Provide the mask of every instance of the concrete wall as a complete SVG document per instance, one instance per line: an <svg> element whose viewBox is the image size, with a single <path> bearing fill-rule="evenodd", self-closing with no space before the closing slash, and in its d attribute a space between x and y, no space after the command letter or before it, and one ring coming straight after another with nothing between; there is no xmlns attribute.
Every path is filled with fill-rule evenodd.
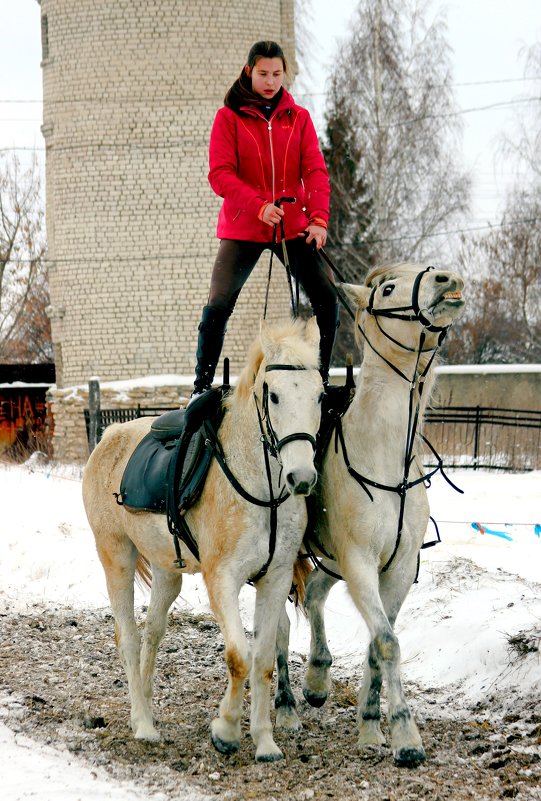
<svg viewBox="0 0 541 801"><path fill-rule="evenodd" d="M493 366L472 365L454 368L450 366L437 368L437 378L433 401L433 405L454 406L475 406L512 409L541 410L541 365Z"/></svg>

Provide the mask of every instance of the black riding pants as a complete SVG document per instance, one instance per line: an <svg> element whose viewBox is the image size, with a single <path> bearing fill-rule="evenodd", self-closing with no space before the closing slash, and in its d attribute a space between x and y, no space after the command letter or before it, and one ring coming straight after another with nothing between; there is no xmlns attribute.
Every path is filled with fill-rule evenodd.
<svg viewBox="0 0 541 801"><path fill-rule="evenodd" d="M231 315L242 288L264 250L273 247L270 243L264 243L224 239L220 243L211 278L208 305L225 310ZM296 277L307 296L315 315L320 314L334 317L334 311L337 306L337 301L333 286L334 282L332 272L324 263L317 251L307 244L303 237L287 240L286 246L292 274ZM274 244L274 253L283 262L282 244Z"/></svg>

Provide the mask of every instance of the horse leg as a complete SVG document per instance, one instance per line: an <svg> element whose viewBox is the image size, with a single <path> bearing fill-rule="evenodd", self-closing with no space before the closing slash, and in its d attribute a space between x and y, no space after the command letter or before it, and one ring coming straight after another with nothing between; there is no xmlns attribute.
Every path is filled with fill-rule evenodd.
<svg viewBox="0 0 541 801"><path fill-rule="evenodd" d="M413 766L423 761L426 757L419 731L404 696L400 674L400 660L398 660L396 675L397 682L394 687L394 692L388 685L389 705L389 718L391 730L391 739L395 762L402 766ZM400 609L413 583L417 567L417 558L416 553L408 565L392 565L388 571L380 575L380 596L390 624L393 628Z"/></svg>
<svg viewBox="0 0 541 801"><path fill-rule="evenodd" d="M153 725L151 709L143 690L140 672L140 638L134 615L134 585L135 569L138 553L132 542L126 537L121 539L117 537L112 547L110 542L107 548L97 542L97 550L104 569L109 597L115 622L115 635L118 652L127 676L131 707L131 724L134 735L137 739L158 740L160 735Z"/></svg>
<svg viewBox="0 0 541 801"><path fill-rule="evenodd" d="M303 728L296 711L296 702L290 684L288 664L289 652L290 621L285 606L281 609L278 625L276 643L277 687L275 698L276 720L275 727L295 732Z"/></svg>
<svg viewBox="0 0 541 801"><path fill-rule="evenodd" d="M400 649L398 640L392 629L392 624L387 615L379 591L379 579L376 568L359 559L355 562L348 560L347 581L351 595L367 625L371 636L367 661L368 671L359 695L358 724L360 745L382 743L382 737L379 725L379 693L382 677L386 680L388 701L388 715L391 732L391 743L396 765L413 766L426 759L421 738L406 701L400 677Z"/></svg>
<svg viewBox="0 0 541 801"><path fill-rule="evenodd" d="M146 617L142 640L141 653L141 677L144 695L150 707L152 703L152 680L155 668L157 650L166 630L168 613L171 606L180 593L182 582L182 574L166 571L152 564L152 575L151 596Z"/></svg>
<svg viewBox="0 0 541 801"><path fill-rule="evenodd" d="M211 723L211 740L217 750L226 754L235 752L239 749L241 730L240 721L242 713L244 686L250 670L251 662L251 649L245 634L239 611L238 598L240 587L234 585L232 578L216 571L211 574L204 574L211 607L221 630L225 643L225 658L228 674L228 682L225 694L220 703L218 716Z"/></svg>
<svg viewBox="0 0 541 801"><path fill-rule="evenodd" d="M330 670L332 659L327 643L324 618L324 609L326 600L331 589L337 580L319 569L312 572L308 577L304 604L309 620L311 631L311 639L308 666L303 685L303 693L307 702L314 707L321 707L327 699L330 687Z"/></svg>
<svg viewBox="0 0 541 801"><path fill-rule="evenodd" d="M250 676L251 698L250 731L256 747L256 762L272 762L283 758L283 754L274 741L270 711L270 687L274 671L275 653L279 620L285 612L284 607L291 584L291 571L280 571L276 569L271 571L257 583L254 622L254 637L252 667Z"/></svg>
<svg viewBox="0 0 541 801"><path fill-rule="evenodd" d="M358 740L358 745L380 745L385 743L385 738L381 730L380 696L382 683L382 675L381 664L374 644L370 642L367 657L364 664L363 681L358 697L357 722L359 735Z"/></svg>

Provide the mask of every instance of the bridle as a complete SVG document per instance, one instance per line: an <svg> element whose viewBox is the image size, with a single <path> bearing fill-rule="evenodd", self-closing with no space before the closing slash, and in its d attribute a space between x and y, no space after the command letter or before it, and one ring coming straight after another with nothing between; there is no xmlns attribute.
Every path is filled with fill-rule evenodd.
<svg viewBox="0 0 541 801"><path fill-rule="evenodd" d="M248 583L254 584L267 573L275 553L277 532L277 509L291 496L283 486L276 497L273 489L270 456L276 459L281 466L280 451L288 443L298 440L306 440L310 442L315 452L316 446L316 440L312 435L306 432L299 432L291 434L279 439L272 424L268 404L268 384L264 379L263 384L263 397L261 410L255 389L253 394L261 434L260 439L264 451L265 470L269 494L269 499L260 499L248 492L240 483L229 467L221 444L215 431L209 421L204 422L204 429L206 437L205 444L212 452L226 477L235 490L247 501L257 506L268 508L270 516L269 553L265 563L257 573L249 579ZM265 373L276 370L295 370L302 371L310 369L300 365L282 364L270 364L265 367Z"/></svg>
<svg viewBox="0 0 541 801"><path fill-rule="evenodd" d="M256 407L260 429L262 434L262 442L271 455L281 463L280 458L280 451L287 444L293 441L306 440L310 442L315 454L316 446L316 438L305 432L299 432L291 434L279 439L272 424L269 406L269 389L267 381L263 380L261 409L255 390L253 396ZM299 365L281 364L270 364L265 367L265 373L276 371L303 371L309 368Z"/></svg>

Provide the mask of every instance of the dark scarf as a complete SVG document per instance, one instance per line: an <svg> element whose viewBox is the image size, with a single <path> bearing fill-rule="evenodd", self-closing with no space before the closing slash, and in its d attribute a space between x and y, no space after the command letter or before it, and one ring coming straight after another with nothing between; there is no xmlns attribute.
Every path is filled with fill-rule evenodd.
<svg viewBox="0 0 541 801"><path fill-rule="evenodd" d="M274 111L282 96L282 87L270 101L266 100L252 91L251 79L243 69L239 77L227 92L224 101L224 106L230 108L238 114L242 106L251 105L257 107L264 115L268 119Z"/></svg>

